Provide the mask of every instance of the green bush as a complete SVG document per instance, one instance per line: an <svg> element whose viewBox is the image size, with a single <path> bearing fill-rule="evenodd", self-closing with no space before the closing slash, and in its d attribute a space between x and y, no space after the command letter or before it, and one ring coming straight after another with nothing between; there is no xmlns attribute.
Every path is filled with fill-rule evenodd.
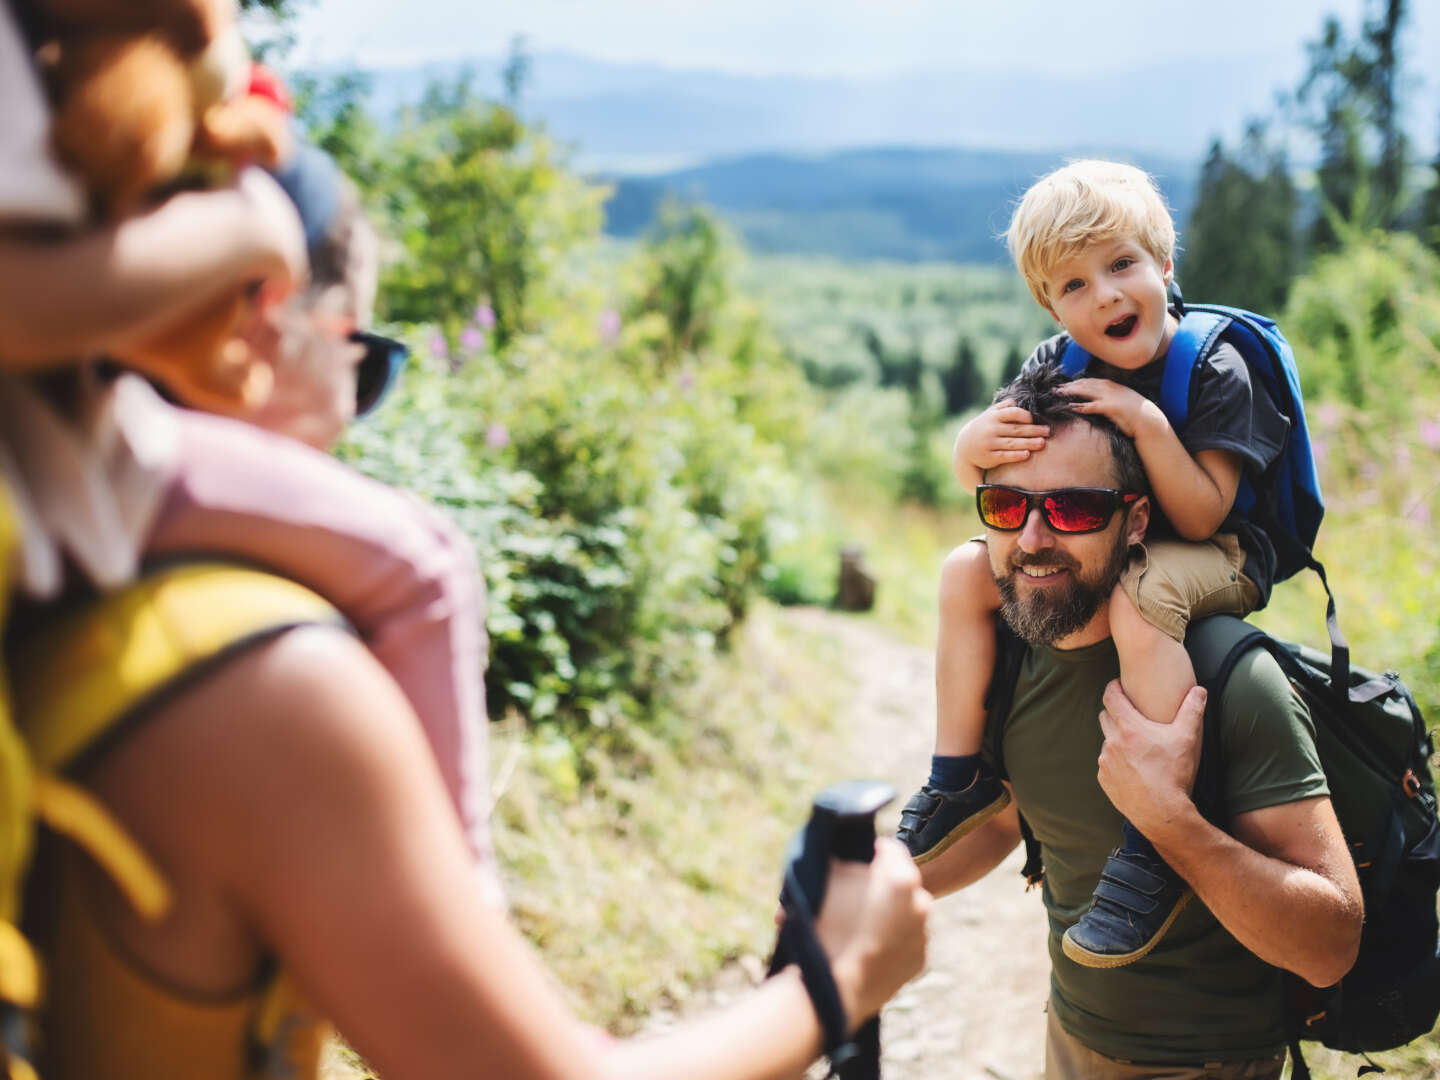
<svg viewBox="0 0 1440 1080"><path fill-rule="evenodd" d="M1306 400L1330 399L1363 407L1370 416L1389 419L1410 415L1412 400L1440 392L1440 258L1407 233L1348 234L1341 250L1316 258L1305 275L1294 283L1281 325L1296 348Z"/></svg>

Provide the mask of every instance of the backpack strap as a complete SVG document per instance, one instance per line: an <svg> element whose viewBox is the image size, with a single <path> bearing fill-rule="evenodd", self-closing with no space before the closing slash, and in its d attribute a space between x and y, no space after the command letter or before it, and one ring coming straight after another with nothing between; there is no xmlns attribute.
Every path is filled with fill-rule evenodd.
<svg viewBox="0 0 1440 1080"><path fill-rule="evenodd" d="M1182 428L1188 416L1191 386L1196 365L1213 350L1218 339L1230 322L1229 318L1211 312L1189 311L1182 317L1167 349L1161 392L1160 406L1174 428Z"/></svg>
<svg viewBox="0 0 1440 1080"><path fill-rule="evenodd" d="M295 582L262 571L225 563L183 563L166 566L137 582L28 632L13 661L16 714L38 771L74 774L166 695L247 646L303 624L347 625L331 604Z"/></svg>
<svg viewBox="0 0 1440 1080"><path fill-rule="evenodd" d="M1027 651L1026 644L1003 619L996 617L996 661L984 702L988 726L995 731L995 771L1002 780L1010 779L1004 763L1004 730L1009 717L1019 676ZM1026 854L1025 862L1020 871L1027 883L1027 889L1042 883L1044 870L1041 846L1024 816L1021 812L1018 816L1020 831Z"/></svg>

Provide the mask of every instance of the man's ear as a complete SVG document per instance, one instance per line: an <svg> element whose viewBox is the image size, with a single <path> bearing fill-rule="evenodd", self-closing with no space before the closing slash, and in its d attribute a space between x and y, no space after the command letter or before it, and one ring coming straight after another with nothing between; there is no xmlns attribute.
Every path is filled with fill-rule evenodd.
<svg viewBox="0 0 1440 1080"><path fill-rule="evenodd" d="M1150 496L1143 495L1129 506L1125 522L1126 538L1127 546L1132 546L1142 542L1148 529L1151 509Z"/></svg>

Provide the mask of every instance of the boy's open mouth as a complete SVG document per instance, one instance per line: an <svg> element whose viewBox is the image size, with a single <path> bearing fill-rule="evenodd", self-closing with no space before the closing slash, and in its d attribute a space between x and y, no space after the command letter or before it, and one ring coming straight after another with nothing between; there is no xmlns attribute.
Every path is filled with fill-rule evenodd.
<svg viewBox="0 0 1440 1080"><path fill-rule="evenodd" d="M1105 334L1113 338L1123 338L1128 336L1134 329L1138 320L1138 316L1130 315L1106 327Z"/></svg>

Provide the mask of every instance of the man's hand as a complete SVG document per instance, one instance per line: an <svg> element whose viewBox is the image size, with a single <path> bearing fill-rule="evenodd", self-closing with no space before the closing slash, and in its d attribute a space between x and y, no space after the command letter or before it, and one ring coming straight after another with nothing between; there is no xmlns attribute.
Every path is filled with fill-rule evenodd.
<svg viewBox="0 0 1440 1080"><path fill-rule="evenodd" d="M971 490L979 482L981 473L985 470L1027 459L1031 453L1043 449L1050 426L1033 424L1030 412L1006 401L992 405L966 424L957 437L952 456L952 467L959 482Z"/></svg>
<svg viewBox="0 0 1440 1080"><path fill-rule="evenodd" d="M1076 400L1075 407L1081 413L1102 415L1109 419L1126 435L1138 442L1149 428L1158 424L1168 427L1169 423L1160 407L1135 391L1110 380L1101 378L1081 378L1062 385L1061 391Z"/></svg>
<svg viewBox="0 0 1440 1080"><path fill-rule="evenodd" d="M1154 722L1139 712L1125 695L1118 680L1113 680L1105 691L1104 706L1099 718L1104 740L1098 763L1098 781L1116 809L1126 816L1137 829L1152 840L1192 807L1190 796L1201 751L1206 694L1202 687L1191 687L1172 722Z"/></svg>

